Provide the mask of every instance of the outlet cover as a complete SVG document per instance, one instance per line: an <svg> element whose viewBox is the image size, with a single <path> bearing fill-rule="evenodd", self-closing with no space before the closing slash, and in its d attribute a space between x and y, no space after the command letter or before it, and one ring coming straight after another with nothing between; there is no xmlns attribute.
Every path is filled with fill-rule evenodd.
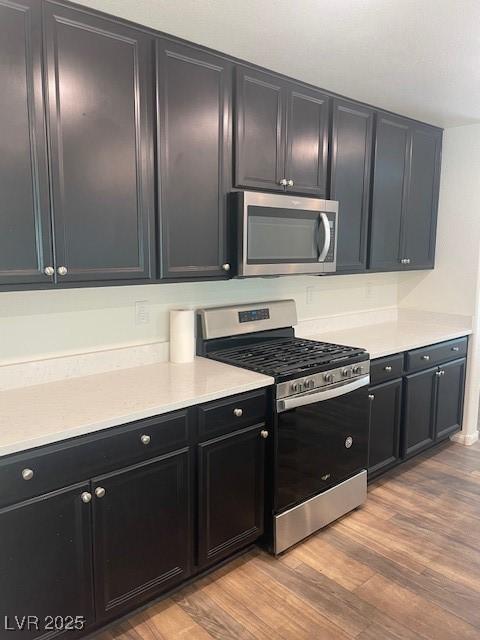
<svg viewBox="0 0 480 640"><path fill-rule="evenodd" d="M147 300L141 301L135 301L135 325L144 325L149 324L150 320L149 304Z"/></svg>

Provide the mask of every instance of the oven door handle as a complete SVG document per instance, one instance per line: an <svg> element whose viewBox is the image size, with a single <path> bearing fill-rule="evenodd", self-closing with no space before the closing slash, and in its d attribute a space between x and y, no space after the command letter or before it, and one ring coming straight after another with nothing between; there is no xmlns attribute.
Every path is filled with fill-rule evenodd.
<svg viewBox="0 0 480 640"><path fill-rule="evenodd" d="M331 235L329 222L328 217L325 212L320 213L320 218L323 225L324 232L325 238L323 249L321 251L319 245L318 247L319 255L318 262L324 262L330 248L331 240Z"/></svg>
<svg viewBox="0 0 480 640"><path fill-rule="evenodd" d="M342 384L333 388L323 390L311 393L303 394L299 396L277 400L276 405L277 413L281 413L292 409L323 401L335 398L346 394L367 385L370 383L370 375L365 375L346 384Z"/></svg>

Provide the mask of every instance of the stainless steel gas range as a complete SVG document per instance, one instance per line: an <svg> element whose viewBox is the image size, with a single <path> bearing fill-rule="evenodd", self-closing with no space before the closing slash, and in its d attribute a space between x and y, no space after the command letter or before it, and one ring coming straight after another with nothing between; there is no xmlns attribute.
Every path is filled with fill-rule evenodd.
<svg viewBox="0 0 480 640"><path fill-rule="evenodd" d="M275 383L271 397L271 420L274 436L270 444L266 495L270 497L266 515L269 549L278 554L364 502L367 492L367 472L369 413L368 391L370 366L369 355L364 349L296 338L293 327L298 322L293 299L247 305L223 307L200 310L197 316L197 353L222 362L256 371L274 377Z"/></svg>

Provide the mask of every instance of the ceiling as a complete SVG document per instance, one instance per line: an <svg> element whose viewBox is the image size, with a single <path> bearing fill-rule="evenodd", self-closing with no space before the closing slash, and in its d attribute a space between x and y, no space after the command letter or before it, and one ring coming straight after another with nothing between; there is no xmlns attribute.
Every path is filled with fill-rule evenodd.
<svg viewBox="0 0 480 640"><path fill-rule="evenodd" d="M76 0L81 3L222 51L324 88L374 105L445 127L480 123L480 0L141 0Z"/></svg>

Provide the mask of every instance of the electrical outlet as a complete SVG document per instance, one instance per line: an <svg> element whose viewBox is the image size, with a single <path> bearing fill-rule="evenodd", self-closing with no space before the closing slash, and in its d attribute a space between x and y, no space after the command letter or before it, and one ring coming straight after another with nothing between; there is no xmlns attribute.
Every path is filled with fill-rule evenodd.
<svg viewBox="0 0 480 640"><path fill-rule="evenodd" d="M150 320L149 304L147 300L141 301L135 301L135 325L144 325L149 324Z"/></svg>

